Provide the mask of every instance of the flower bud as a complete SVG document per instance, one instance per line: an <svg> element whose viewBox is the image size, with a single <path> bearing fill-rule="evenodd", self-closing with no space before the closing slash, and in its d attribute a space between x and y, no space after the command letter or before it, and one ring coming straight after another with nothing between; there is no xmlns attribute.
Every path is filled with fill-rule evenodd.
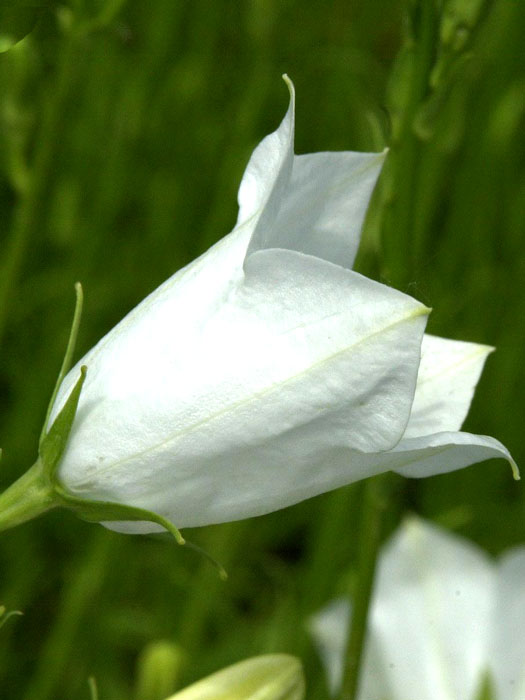
<svg viewBox="0 0 525 700"><path fill-rule="evenodd" d="M139 700L162 700L177 687L181 668L184 663L184 653L178 645L166 640L158 640L147 645L142 651L137 662L137 676L135 697Z"/></svg>
<svg viewBox="0 0 525 700"><path fill-rule="evenodd" d="M303 674L300 662L295 657L283 654L275 654L256 657L234 664L203 679L172 696L169 700L303 700L305 691Z"/></svg>

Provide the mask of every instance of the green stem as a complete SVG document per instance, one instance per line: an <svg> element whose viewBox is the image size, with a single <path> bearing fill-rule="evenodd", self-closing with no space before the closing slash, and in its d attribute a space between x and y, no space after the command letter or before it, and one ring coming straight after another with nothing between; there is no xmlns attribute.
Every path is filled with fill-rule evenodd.
<svg viewBox="0 0 525 700"><path fill-rule="evenodd" d="M190 657L197 653L205 633L206 625L214 606L214 602L223 590L224 585L217 573L210 567L209 562L203 559L196 573L181 610L177 640ZM226 569L234 562L246 528L245 521L226 523L209 530L207 541L204 548L210 551Z"/></svg>
<svg viewBox="0 0 525 700"><path fill-rule="evenodd" d="M346 658L345 670L340 700L356 700L359 686L359 676L365 643L368 615L372 592L378 554L381 542L382 518L385 507L385 496L384 492L385 476L380 476L368 480L364 485L364 495L363 510L361 520L360 539L358 559L358 576L357 585L352 597L352 620Z"/></svg>
<svg viewBox="0 0 525 700"><path fill-rule="evenodd" d="M0 532L27 521L56 506L57 502L50 482L44 475L40 458L30 469L0 495Z"/></svg>
<svg viewBox="0 0 525 700"><path fill-rule="evenodd" d="M319 504L319 512L312 520L312 529L306 540L308 548L304 577L302 614L307 617L323 606L333 593L333 582L339 578L340 572L348 566L348 562L354 555L354 550L347 551L343 547L330 546L326 543L339 543L347 537L348 529L348 514L358 511L361 497L360 484L356 484L335 491L326 495ZM310 639L305 636L304 640L306 646L311 647Z"/></svg>
<svg viewBox="0 0 525 700"><path fill-rule="evenodd" d="M88 678L88 683L91 699L92 700L98 700L98 692L97 687L96 680L93 676Z"/></svg>
<svg viewBox="0 0 525 700"><path fill-rule="evenodd" d="M0 284L0 344L5 329L8 307L15 286L32 236L43 227L43 215L46 205L46 196L48 192L56 159L55 155L62 135L61 123L63 119L63 110L75 64L73 53L74 37L67 34L56 80L56 87L47 106L43 111L43 117L40 129L36 139L36 150L26 190L21 194L19 202L14 214L11 232L4 246L5 254L1 267Z"/></svg>
<svg viewBox="0 0 525 700"><path fill-rule="evenodd" d="M422 0L418 5L416 25L413 36L409 40L413 54L413 70L404 76L408 84L396 87L405 93L402 116L402 123L391 145L389 169L393 198L385 212L382 241L389 267L388 276L394 285L405 290L414 279L418 251L420 247L414 237L414 207L419 195L420 182L419 173L421 154L421 145L414 131L414 120L419 108L429 94L429 79L435 58L436 34L438 30L438 16L434 3ZM407 250L409 255L407 263Z"/></svg>

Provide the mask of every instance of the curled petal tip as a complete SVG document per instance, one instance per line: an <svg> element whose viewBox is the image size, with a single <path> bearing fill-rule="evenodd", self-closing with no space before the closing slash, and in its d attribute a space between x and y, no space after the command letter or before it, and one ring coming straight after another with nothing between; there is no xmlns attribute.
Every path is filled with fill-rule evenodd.
<svg viewBox="0 0 525 700"><path fill-rule="evenodd" d="M291 95L293 95L295 91L294 85L292 81L289 77L287 73L282 73L282 78L286 84L289 90Z"/></svg>

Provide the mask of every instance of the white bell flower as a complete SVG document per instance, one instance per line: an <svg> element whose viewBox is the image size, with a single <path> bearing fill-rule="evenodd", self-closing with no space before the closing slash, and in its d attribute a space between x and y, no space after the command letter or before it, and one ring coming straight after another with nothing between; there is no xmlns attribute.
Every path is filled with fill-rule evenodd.
<svg viewBox="0 0 525 700"><path fill-rule="evenodd" d="M457 469L490 457L511 458L506 448L494 439L459 432L489 347L422 336L429 310L411 297L366 278L352 270L365 213L386 153L325 152L298 156L293 154L294 98L290 82L291 104L279 128L257 145L240 184L238 221L230 234L154 291L111 331L65 376L50 416L52 422L70 399L82 367L88 368L67 445L52 454L63 496L92 504L111 503L156 514L179 527L207 525L264 514L389 469L414 477ZM117 516L103 517L90 506L90 519L113 520L111 527L126 532L157 531L163 524ZM10 492L10 504L19 494Z"/></svg>
<svg viewBox="0 0 525 700"><path fill-rule="evenodd" d="M410 517L385 547L379 559L377 576L371 603L367 640L358 698L362 700L476 700L488 676L492 689L492 700L524 700L525 693L525 546L509 551L496 563L477 546L421 520ZM349 605L342 599L333 602L310 620L309 626L326 668L332 693L336 694L341 684L350 617Z"/></svg>
<svg viewBox="0 0 525 700"><path fill-rule="evenodd" d="M335 153L293 155L294 99L289 109L278 130L262 141L251 157L239 189L239 217L233 232L153 292L80 361L88 370L73 428L59 470L59 479L76 496L133 505L162 514L178 527L205 525L268 513L337 487L389 469L414 477L456 469L492 456L510 456L498 441L458 432L489 348L426 337L424 343L418 387L414 396L427 309L412 298L351 271L365 214L385 154ZM65 379L56 406L58 411L78 376L78 367ZM134 532L141 527L134 522L121 528Z"/></svg>

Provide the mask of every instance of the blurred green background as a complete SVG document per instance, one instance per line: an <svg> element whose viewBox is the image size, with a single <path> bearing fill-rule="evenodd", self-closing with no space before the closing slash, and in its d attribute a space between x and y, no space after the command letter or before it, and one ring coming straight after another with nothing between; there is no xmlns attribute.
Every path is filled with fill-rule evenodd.
<svg viewBox="0 0 525 700"><path fill-rule="evenodd" d="M83 354L148 292L230 230L236 219L236 190L251 149L283 118L288 94L279 76L287 71L297 89L296 151L392 149L369 215L358 269L411 294L434 308L428 329L438 335L496 345L499 351L489 359L465 429L501 439L524 467L525 227L525 4L519 0L340 1L256 0L241 2L182 2L178 0L72 0L68 3L6 3L0 12L0 443L4 450L0 486L4 488L34 462L43 415L63 356L74 301L73 283L82 280L86 299L77 355ZM362 486L358 484L271 515L244 522L184 532L228 567L230 579L224 584L206 560L163 539L122 536L57 511L0 536L0 604L25 611L23 617L10 619L0 632L0 689L5 700L87 700L87 676L96 676L101 700L156 700L181 685L252 654L285 651L302 655L312 698L327 697L319 666L304 630L306 616L352 583ZM386 531L395 527L404 512L414 511L474 540L493 554L525 541L525 497L503 461L483 463L457 473L420 481L395 478ZM147 680L152 668L159 688Z"/></svg>

